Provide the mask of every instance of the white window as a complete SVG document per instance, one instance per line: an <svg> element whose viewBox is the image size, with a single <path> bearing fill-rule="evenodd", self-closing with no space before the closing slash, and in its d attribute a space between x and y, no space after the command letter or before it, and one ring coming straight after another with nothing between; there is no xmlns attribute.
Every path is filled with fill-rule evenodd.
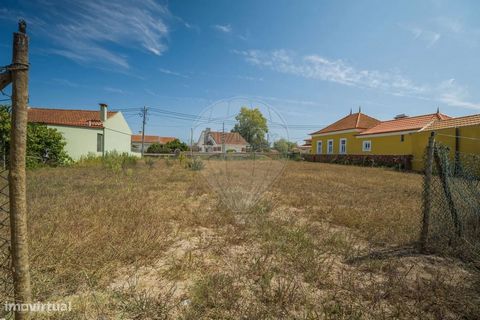
<svg viewBox="0 0 480 320"><path fill-rule="evenodd" d="M341 138L343 139L340 139L339 149L339 153L342 154L346 154L347 152L347 140L345 138Z"/></svg>
<svg viewBox="0 0 480 320"><path fill-rule="evenodd" d="M322 154L322 141L317 141L317 148L316 153L318 154Z"/></svg>
<svg viewBox="0 0 480 320"><path fill-rule="evenodd" d="M371 150L372 144L371 146L371 141L363 141L362 147L362 151L365 152L370 152Z"/></svg>
<svg viewBox="0 0 480 320"><path fill-rule="evenodd" d="M327 141L327 152L328 154L332 154L333 152L334 147L333 146L333 140L331 139Z"/></svg>

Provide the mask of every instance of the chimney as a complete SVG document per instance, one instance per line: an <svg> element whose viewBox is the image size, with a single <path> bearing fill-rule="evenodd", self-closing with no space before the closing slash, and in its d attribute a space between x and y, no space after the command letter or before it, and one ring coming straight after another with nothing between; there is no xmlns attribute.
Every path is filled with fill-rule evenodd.
<svg viewBox="0 0 480 320"><path fill-rule="evenodd" d="M401 119L409 117L405 114L399 114L395 116L394 119Z"/></svg>
<svg viewBox="0 0 480 320"><path fill-rule="evenodd" d="M108 105L104 103L99 103L100 109L100 119L103 123L104 122L107 120L107 111Z"/></svg>

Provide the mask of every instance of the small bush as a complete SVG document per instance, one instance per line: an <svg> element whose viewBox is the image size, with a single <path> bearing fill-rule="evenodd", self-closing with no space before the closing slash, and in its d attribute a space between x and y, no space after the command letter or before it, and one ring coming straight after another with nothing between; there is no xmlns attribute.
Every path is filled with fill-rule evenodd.
<svg viewBox="0 0 480 320"><path fill-rule="evenodd" d="M187 165L189 169L194 170L192 171L197 171L202 170L205 166L203 162L199 157L196 157L189 161Z"/></svg>
<svg viewBox="0 0 480 320"><path fill-rule="evenodd" d="M187 156L186 158L185 154L181 153L178 157L178 158L180 165L184 166L188 166Z"/></svg>
<svg viewBox="0 0 480 320"><path fill-rule="evenodd" d="M86 156L82 156L79 161L77 161L76 165L81 166L102 165L106 168L115 172L119 172L122 170L126 171L128 169L136 165L137 161L137 157L133 156L126 152L122 153L115 151L106 152L104 157L94 154L96 153L90 153Z"/></svg>
<svg viewBox="0 0 480 320"><path fill-rule="evenodd" d="M154 159L150 157L146 157L144 161L145 163L149 168L149 169L153 169L153 168L155 164L155 160Z"/></svg>

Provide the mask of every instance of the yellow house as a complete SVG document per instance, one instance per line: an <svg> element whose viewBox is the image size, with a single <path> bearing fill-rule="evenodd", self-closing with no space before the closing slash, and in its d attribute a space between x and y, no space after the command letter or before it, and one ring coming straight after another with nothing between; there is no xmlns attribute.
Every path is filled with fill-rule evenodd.
<svg viewBox="0 0 480 320"><path fill-rule="evenodd" d="M401 115L392 120L386 121L380 121L361 113L351 114L319 131L312 133L312 148L311 152L314 156L314 161L320 157L320 161L333 157L341 158L347 155L351 158L367 158L373 161L377 160L398 162L399 158L410 163L406 167L418 171L423 169L423 159L429 136L435 131L437 141L450 147L452 158L455 151L473 154L480 154L480 115L452 118L437 111L436 113L410 117Z"/></svg>
<svg viewBox="0 0 480 320"><path fill-rule="evenodd" d="M314 154L361 154L361 142L354 137L360 133L381 123L380 121L365 114L359 112L357 113L352 113L332 124L320 130L310 134L311 136L311 153Z"/></svg>
<svg viewBox="0 0 480 320"><path fill-rule="evenodd" d="M456 152L468 154L480 155L480 114L467 116L447 119L433 122L421 130L414 136L413 147L413 154L414 158L413 169L418 170L423 170L423 161L422 161L425 148L428 143L428 139L433 131L435 134L435 140L449 147L450 149L450 156L452 160Z"/></svg>

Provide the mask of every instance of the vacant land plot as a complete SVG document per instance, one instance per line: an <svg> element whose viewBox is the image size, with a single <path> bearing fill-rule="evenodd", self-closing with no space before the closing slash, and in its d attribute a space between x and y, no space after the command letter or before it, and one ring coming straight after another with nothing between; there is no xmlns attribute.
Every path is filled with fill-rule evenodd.
<svg viewBox="0 0 480 320"><path fill-rule="evenodd" d="M478 271L453 258L415 254L409 247L418 237L421 214L422 177L418 174L402 173L384 169L353 167L313 163L291 162L275 184L268 190L263 199L247 212L234 214L224 206L201 173L185 169L176 162L158 161L148 165L142 163L115 173L101 166L43 169L29 172L29 199L32 269L35 301L71 301L74 309L72 313L50 315L56 319L177 319L225 319L383 319L387 318L420 319L476 319L480 314L480 279Z"/></svg>

